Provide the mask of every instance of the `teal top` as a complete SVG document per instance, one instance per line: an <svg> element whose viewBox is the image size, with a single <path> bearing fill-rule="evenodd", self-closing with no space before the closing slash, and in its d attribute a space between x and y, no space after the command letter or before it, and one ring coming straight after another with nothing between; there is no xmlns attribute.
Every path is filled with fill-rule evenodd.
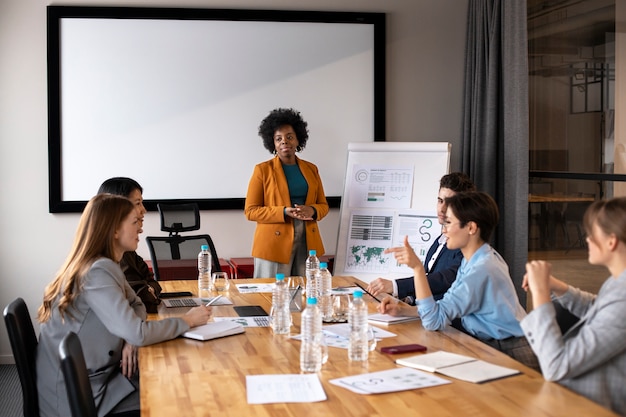
<svg viewBox="0 0 626 417"><path fill-rule="evenodd" d="M304 205L308 191L308 184L306 181L297 164L291 165L283 165L282 166L287 180L290 198L292 205L298 204L299 205Z"/></svg>

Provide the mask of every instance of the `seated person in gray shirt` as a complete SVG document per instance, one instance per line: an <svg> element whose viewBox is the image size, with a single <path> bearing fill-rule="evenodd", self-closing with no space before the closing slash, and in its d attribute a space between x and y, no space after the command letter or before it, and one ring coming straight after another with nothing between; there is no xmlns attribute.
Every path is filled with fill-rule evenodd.
<svg viewBox="0 0 626 417"><path fill-rule="evenodd" d="M611 276L604 282L597 295L575 288L552 276L550 263L543 261L532 261L527 264L523 287L531 293L534 308L520 323L525 335L538 358L545 380L555 381L621 415L626 415L626 322L623 317L626 310L626 197L594 202L586 212L583 223L587 234L588 260L591 265L601 265L607 268ZM563 334L558 324L554 304L552 300L581 319Z"/></svg>
<svg viewBox="0 0 626 417"><path fill-rule="evenodd" d="M456 274L463 257L459 249L449 250L446 245L446 238L441 234L430 248L427 254L424 264L429 284L435 300L439 300L456 279ZM459 192L475 191L476 187L470 178L463 173L455 172L443 176L440 180L440 185L437 200L437 214L439 223L443 224L446 214L447 207L445 199L454 195ZM377 278L370 283L367 289L370 293L377 295L387 293L412 305L415 303L415 297L414 276L395 280L390 280L382 278Z"/></svg>

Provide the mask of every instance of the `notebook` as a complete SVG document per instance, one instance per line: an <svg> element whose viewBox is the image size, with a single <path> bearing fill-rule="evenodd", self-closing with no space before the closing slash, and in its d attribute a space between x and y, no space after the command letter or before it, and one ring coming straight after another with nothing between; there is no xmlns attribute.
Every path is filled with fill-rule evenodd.
<svg viewBox="0 0 626 417"><path fill-rule="evenodd" d="M371 324L384 325L386 326L392 324L403 323L418 320L420 317L410 316L393 316L386 314L377 313L368 315L368 322Z"/></svg>
<svg viewBox="0 0 626 417"><path fill-rule="evenodd" d="M431 372L436 372L454 378L473 383L479 383L514 375L519 374L520 371L496 365L471 357L443 351L438 351L431 353L417 355L405 358L396 359L396 364L414 368Z"/></svg>
<svg viewBox="0 0 626 417"><path fill-rule="evenodd" d="M201 326L195 327L184 333L182 336L187 338L204 341L227 336L243 333L245 328L239 323L231 321L219 321L217 322L211 322Z"/></svg>

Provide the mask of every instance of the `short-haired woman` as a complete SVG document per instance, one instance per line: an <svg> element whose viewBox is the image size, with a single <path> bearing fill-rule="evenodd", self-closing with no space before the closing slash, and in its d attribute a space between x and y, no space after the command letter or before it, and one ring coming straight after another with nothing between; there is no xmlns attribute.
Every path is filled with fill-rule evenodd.
<svg viewBox="0 0 626 417"><path fill-rule="evenodd" d="M280 108L274 110L262 121L258 132L262 139L265 149L275 156L270 160L256 165L249 183L244 210L247 219L257 223L252 246L252 255L254 259L254 277L273 277L278 274L305 276L305 263L309 250L316 250L318 256L324 255L324 248L320 231L317 222L328 214L329 209L318 168L313 164L297 157L296 153L304 149L308 140L307 124L297 110Z"/></svg>
<svg viewBox="0 0 626 417"><path fill-rule="evenodd" d="M381 312L396 315L419 315L424 328L430 330L441 330L458 318L465 332L532 368L539 370L538 362L522 332L519 321L527 315L519 301L505 261L488 243L499 218L499 212L494 199L484 192L462 192L446 199L447 212L442 231L447 238L448 249L461 249L463 257L456 279L441 300L434 301L422 263L408 243L406 237L404 246L388 249L386 253L393 253L397 261L414 269L417 309L390 297L383 299L380 308Z"/></svg>

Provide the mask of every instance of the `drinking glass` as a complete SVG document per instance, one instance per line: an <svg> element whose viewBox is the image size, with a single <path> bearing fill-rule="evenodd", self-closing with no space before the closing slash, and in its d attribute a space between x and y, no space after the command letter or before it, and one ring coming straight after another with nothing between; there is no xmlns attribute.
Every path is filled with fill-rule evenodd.
<svg viewBox="0 0 626 417"><path fill-rule="evenodd" d="M230 281L229 276L227 272L212 272L212 287L214 290L219 292L228 291L230 287Z"/></svg>
<svg viewBox="0 0 626 417"><path fill-rule="evenodd" d="M303 306L307 303L303 303L303 296L305 292L305 284L304 277L300 276L290 276L287 281L289 290L290 298L290 311L303 311ZM295 292L298 291L298 293Z"/></svg>
<svg viewBox="0 0 626 417"><path fill-rule="evenodd" d="M368 345L369 351L374 351L376 347L377 343L376 335L375 334L374 327L370 325L368 327Z"/></svg>
<svg viewBox="0 0 626 417"><path fill-rule="evenodd" d="M347 322L348 318L350 303L350 294L332 294L332 300L333 314L332 321L337 322Z"/></svg>

